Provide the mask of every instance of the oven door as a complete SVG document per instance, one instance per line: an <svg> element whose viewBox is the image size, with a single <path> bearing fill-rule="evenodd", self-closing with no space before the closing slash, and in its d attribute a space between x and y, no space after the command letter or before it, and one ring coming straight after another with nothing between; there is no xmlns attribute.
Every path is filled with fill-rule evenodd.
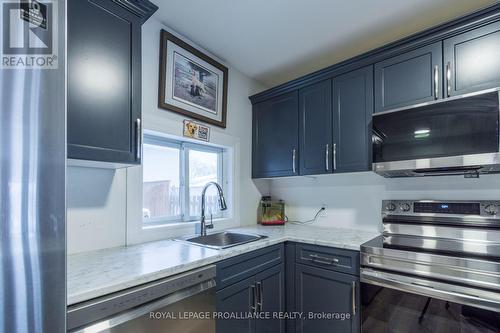
<svg viewBox="0 0 500 333"><path fill-rule="evenodd" d="M452 285L444 283L364 268L361 269L361 280L362 332L370 333L387 332L500 332L500 293L462 286Z"/></svg>
<svg viewBox="0 0 500 333"><path fill-rule="evenodd" d="M373 160L375 164L399 161L407 161L445 157L492 153L499 153L499 92L496 91L464 98L454 99L413 108L388 112L378 113L373 116Z"/></svg>

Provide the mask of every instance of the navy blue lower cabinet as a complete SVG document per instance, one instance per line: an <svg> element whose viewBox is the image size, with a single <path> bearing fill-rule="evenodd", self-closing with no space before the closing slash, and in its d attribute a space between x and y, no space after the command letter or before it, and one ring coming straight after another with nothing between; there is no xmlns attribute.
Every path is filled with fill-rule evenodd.
<svg viewBox="0 0 500 333"><path fill-rule="evenodd" d="M217 333L231 333L235 332L240 333L246 332L259 333L285 333L285 320L276 316L280 313L284 313L285 309L285 287L284 289L285 275L284 264L280 264L257 274L247 279L241 281L216 292L216 302L217 312L222 316L216 320ZM240 318L224 318L223 314L236 315ZM249 317L246 320L243 316Z"/></svg>
<svg viewBox="0 0 500 333"><path fill-rule="evenodd" d="M356 332L360 332L359 307L359 277L321 268L299 264L295 264L295 293L296 307L295 311L302 312L304 317L300 320L295 320L296 333Z"/></svg>
<svg viewBox="0 0 500 333"><path fill-rule="evenodd" d="M216 311L220 314L238 316L238 318L226 318L221 315L216 320L217 333L284 333L286 321L276 316L280 313L285 313L285 279L284 244L278 244L230 258L217 264L217 274Z"/></svg>
<svg viewBox="0 0 500 333"><path fill-rule="evenodd" d="M285 279L286 301L286 313L293 313L295 310L295 264L296 244L293 242L287 242L285 245ZM286 332L295 332L295 318L288 318L286 321Z"/></svg>
<svg viewBox="0 0 500 333"><path fill-rule="evenodd" d="M254 303L254 293L255 277L251 277L227 287L221 290L216 292L216 307L218 313L230 315L235 314L244 314L252 312L252 307ZM221 333L231 333L236 332L240 333L253 332L255 331L255 322L252 318L247 319L217 318L216 323L216 332Z"/></svg>
<svg viewBox="0 0 500 333"><path fill-rule="evenodd" d="M280 313L284 313L285 309L285 273L284 264L281 264L260 273L256 275L257 301L258 311L265 314L267 318L261 318L256 320L256 333L284 333L286 321L277 317Z"/></svg>

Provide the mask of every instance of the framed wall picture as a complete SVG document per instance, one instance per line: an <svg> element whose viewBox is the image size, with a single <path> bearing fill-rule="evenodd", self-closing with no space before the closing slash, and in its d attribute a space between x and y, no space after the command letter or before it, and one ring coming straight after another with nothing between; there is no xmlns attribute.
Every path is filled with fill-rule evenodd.
<svg viewBox="0 0 500 333"><path fill-rule="evenodd" d="M159 85L159 107L171 111L217 126L226 128L227 100L228 70L225 66L166 31L162 29L160 37L160 62Z"/></svg>

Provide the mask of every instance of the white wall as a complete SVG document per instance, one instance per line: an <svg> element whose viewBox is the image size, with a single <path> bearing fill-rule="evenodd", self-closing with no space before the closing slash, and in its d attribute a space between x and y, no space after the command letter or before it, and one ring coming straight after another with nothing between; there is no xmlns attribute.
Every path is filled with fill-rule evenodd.
<svg viewBox="0 0 500 333"><path fill-rule="evenodd" d="M68 253L82 252L97 249L125 245L126 225L126 212L125 208L126 196L126 169L113 170L77 167L68 167L67 178L67 245Z"/></svg>
<svg viewBox="0 0 500 333"><path fill-rule="evenodd" d="M357 228L371 230L377 230L381 225L381 200L386 199L422 199L461 200L500 199L500 175L485 175L477 179L465 179L460 176L440 177L387 179L370 172L344 174L277 179L271 181L270 190L272 196L276 199L284 199L286 204L286 213L291 220L298 220L302 221L312 219L314 215L323 204L327 206L326 214L316 221L314 225L325 226Z"/></svg>
<svg viewBox="0 0 500 333"><path fill-rule="evenodd" d="M129 244L153 239L129 235L134 229L126 228L142 218L141 167L136 167L120 170L111 170L68 167L68 254L127 244L127 234ZM211 125L211 142L219 145L230 146L234 154L233 180L235 188L233 195L233 218L218 225L226 227L256 223L257 205L262 193L268 193L267 181L252 182L251 176L251 105L248 96L264 89L261 85L243 75L236 69L226 64L229 68L227 129L221 129ZM176 136L182 136L182 122L185 117L158 108L159 35L162 28L178 35L153 17L142 27L142 107L144 128L153 130ZM172 229L167 232L155 232L157 238L173 237L186 232L192 232L193 228Z"/></svg>

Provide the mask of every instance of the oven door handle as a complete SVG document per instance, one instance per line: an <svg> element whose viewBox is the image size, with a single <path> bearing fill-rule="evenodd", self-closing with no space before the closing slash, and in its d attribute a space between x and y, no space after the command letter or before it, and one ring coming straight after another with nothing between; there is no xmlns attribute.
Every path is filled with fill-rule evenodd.
<svg viewBox="0 0 500 333"><path fill-rule="evenodd" d="M423 295L429 297L436 298L456 303L477 307L494 311L500 311L500 294L496 292L448 283L432 281L427 279L385 272L368 268L361 268L360 277L361 282L411 293Z"/></svg>
<svg viewBox="0 0 500 333"><path fill-rule="evenodd" d="M117 326L163 308L180 301L186 298L194 296L210 289L215 288L216 284L214 278L209 280L205 281L175 292L157 300L145 304L127 311L121 312L117 315L100 320L96 323L70 331L72 333L96 333L106 331L109 329Z"/></svg>

